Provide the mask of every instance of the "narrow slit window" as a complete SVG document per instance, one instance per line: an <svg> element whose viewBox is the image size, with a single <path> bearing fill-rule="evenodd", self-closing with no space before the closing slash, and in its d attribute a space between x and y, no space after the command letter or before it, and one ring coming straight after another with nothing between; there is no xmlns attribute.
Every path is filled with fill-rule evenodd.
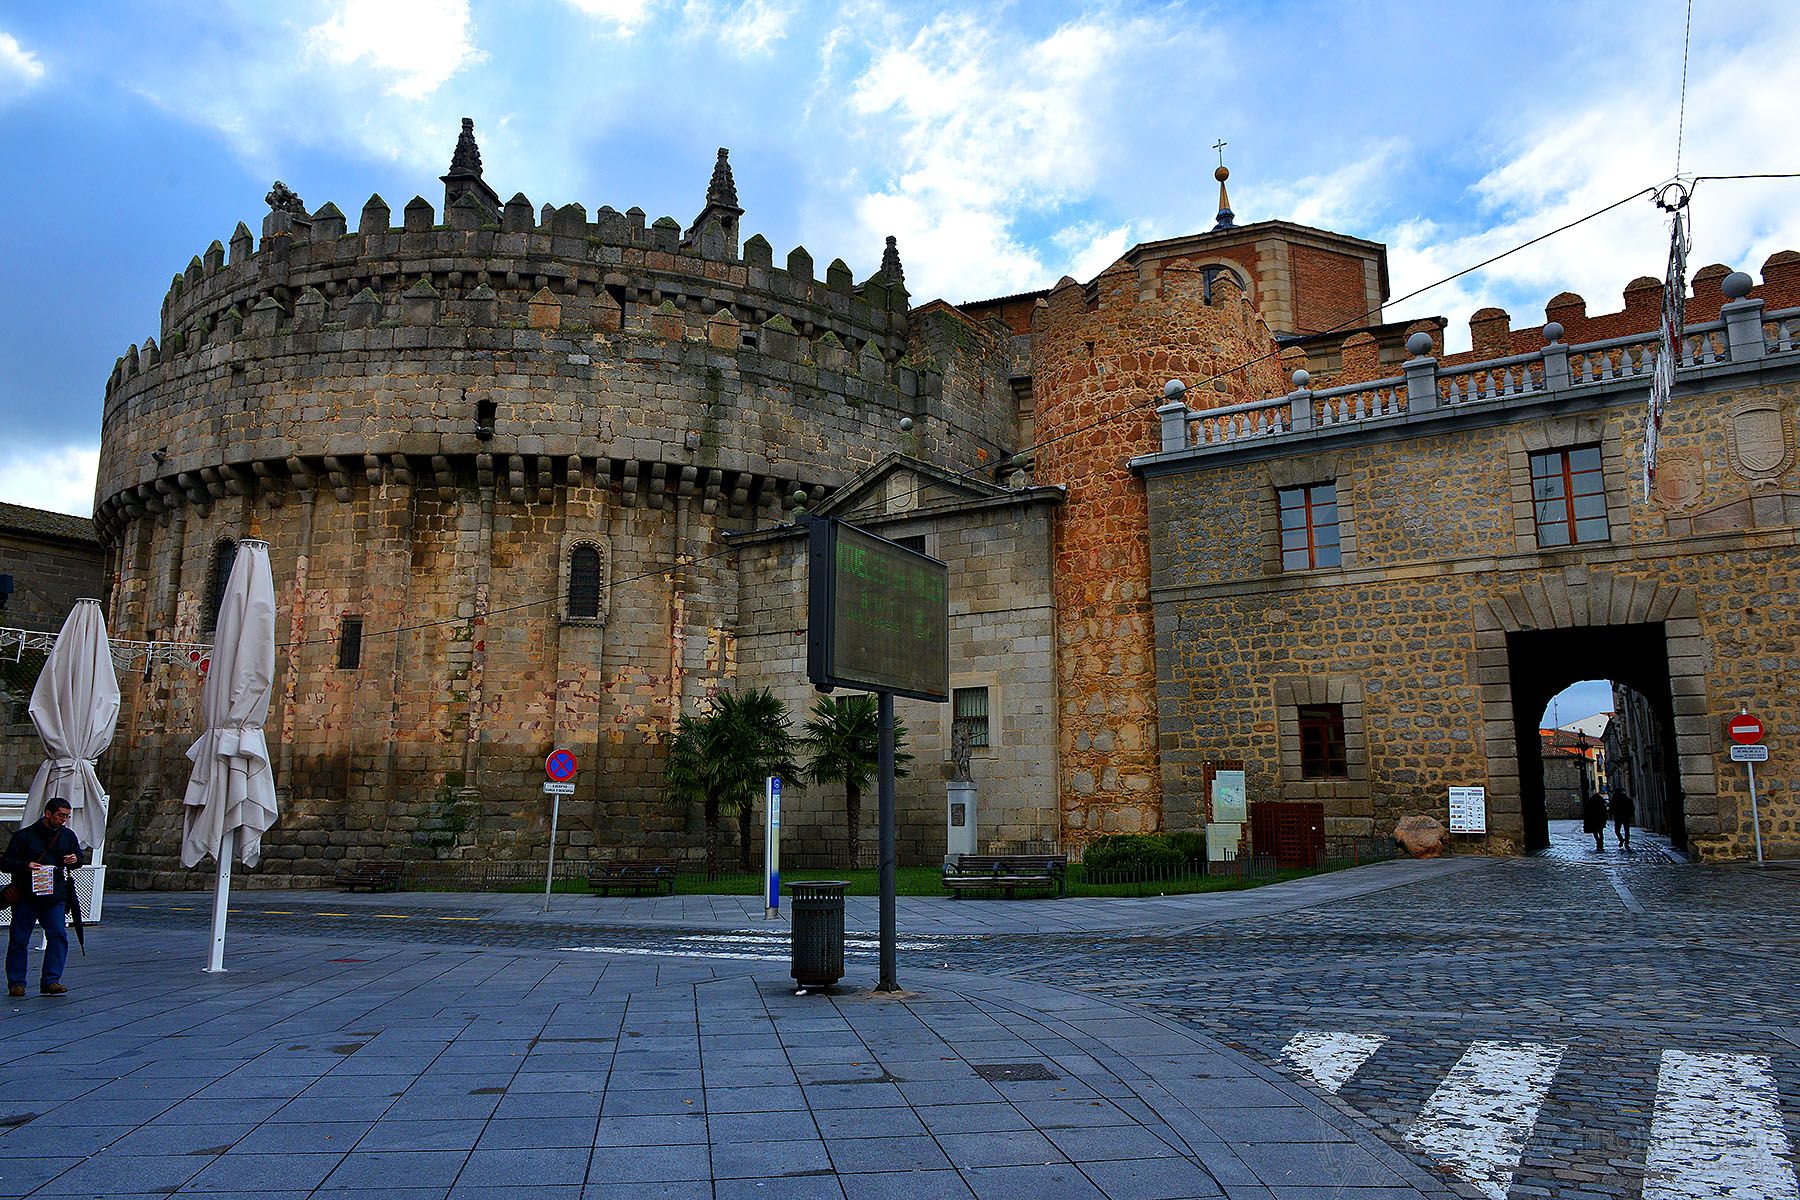
<svg viewBox="0 0 1800 1200"><path fill-rule="evenodd" d="M341 620L338 641L337 667L341 670L357 670L360 666L362 648L364 623L362 618L353 616L344 616Z"/></svg>
<svg viewBox="0 0 1800 1200"><path fill-rule="evenodd" d="M207 601L204 613L205 631L210 633L216 631L219 615L238 549L237 541L223 538L215 545L208 583Z"/></svg>
<svg viewBox="0 0 1800 1200"><path fill-rule="evenodd" d="M590 545L578 545L570 554L567 599L567 616L572 619L597 619L599 615L602 584L601 558L597 548Z"/></svg>

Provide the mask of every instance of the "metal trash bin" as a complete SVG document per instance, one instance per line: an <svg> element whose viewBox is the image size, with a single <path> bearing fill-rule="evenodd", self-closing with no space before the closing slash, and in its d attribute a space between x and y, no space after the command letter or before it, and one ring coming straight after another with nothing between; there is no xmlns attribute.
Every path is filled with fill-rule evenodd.
<svg viewBox="0 0 1800 1200"><path fill-rule="evenodd" d="M791 933L791 974L799 988L827 988L837 983L844 975L845 895L848 885L846 881L810 881L790 884L792 900Z"/></svg>

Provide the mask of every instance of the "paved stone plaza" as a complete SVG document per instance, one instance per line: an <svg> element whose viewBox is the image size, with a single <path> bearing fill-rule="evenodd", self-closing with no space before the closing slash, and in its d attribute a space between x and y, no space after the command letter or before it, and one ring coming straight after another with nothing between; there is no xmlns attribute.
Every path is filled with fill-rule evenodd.
<svg viewBox="0 0 1800 1200"><path fill-rule="evenodd" d="M1279 1198L1796 1196L1792 1146L1800 1142L1800 1048L1795 949L1800 869L1678 865L1646 841L1628 856L1565 844L1550 858L1394 862L1246 893L1137 900L901 901L901 998L873 997L875 904L852 899L849 978L835 995L791 995L784 926L762 922L755 898L612 899L511 896L239 892L225 976L203 975L207 896L116 893L70 973L71 997L8 1003L0 1194L51 1197L162 1195L431 1198L462 1197L956 1197Z"/></svg>

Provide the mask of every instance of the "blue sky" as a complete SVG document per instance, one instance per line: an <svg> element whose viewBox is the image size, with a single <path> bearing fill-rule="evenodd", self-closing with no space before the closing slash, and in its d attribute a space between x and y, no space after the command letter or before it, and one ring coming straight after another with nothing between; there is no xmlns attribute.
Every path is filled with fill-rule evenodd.
<svg viewBox="0 0 1800 1200"><path fill-rule="evenodd" d="M398 211L415 193L437 202L460 116L475 118L489 179L502 194L693 217L718 145L730 146L749 232L872 272L886 234L897 235L914 298L974 299L1093 275L1132 243L1209 227L1215 205L1213 141L1224 137L1239 221L1285 217L1388 243L1396 296L1674 173L1683 0L1439 5L1380 3L955 5L787 0L307 0L194 4L134 2L0 6L0 230L12 279L0 297L6 368L0 375L0 499L87 512L104 380L122 349L153 334L169 277L241 219L256 229L270 182L280 177L315 207L330 199L352 217L377 190ZM1790 111L1793 64L1800 60L1800 4L1743 0L1698 6L1682 169L1722 173L1800 168ZM1664 235L1656 212L1642 201L1387 314L1451 316L1453 347L1471 310L1495 302L1524 322L1565 287L1607 312L1630 277L1659 273ZM1756 267L1773 250L1800 246L1800 184L1705 184L1695 201L1695 260Z"/></svg>

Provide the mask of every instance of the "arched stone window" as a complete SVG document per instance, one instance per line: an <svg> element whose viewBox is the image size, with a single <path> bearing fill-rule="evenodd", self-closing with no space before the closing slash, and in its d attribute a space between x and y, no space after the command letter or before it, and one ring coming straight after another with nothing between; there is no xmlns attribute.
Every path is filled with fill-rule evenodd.
<svg viewBox="0 0 1800 1200"><path fill-rule="evenodd" d="M220 540L215 544L209 574L202 619L204 631L210 633L215 631L225 592L235 560L238 548L237 541L228 538Z"/></svg>
<svg viewBox="0 0 1800 1200"><path fill-rule="evenodd" d="M1209 264L1202 267L1203 297L1204 303L1212 304L1214 283L1221 277L1229 277L1245 295L1250 294L1241 271L1223 264Z"/></svg>
<svg viewBox="0 0 1800 1200"><path fill-rule="evenodd" d="M605 618L607 594L608 557L604 544L590 537L569 540L564 546L564 574L563 621L571 623L602 623Z"/></svg>

